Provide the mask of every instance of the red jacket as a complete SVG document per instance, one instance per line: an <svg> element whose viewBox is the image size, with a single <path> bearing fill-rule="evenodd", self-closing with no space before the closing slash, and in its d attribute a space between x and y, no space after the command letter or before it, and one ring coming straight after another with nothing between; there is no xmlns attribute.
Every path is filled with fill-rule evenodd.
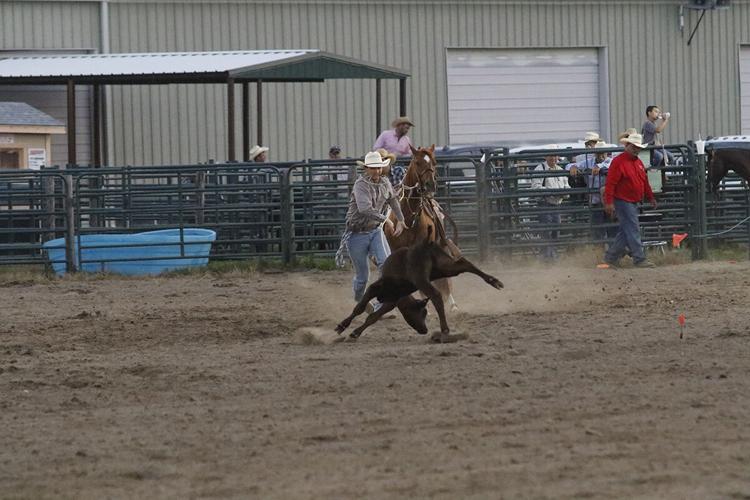
<svg viewBox="0 0 750 500"><path fill-rule="evenodd" d="M654 201L654 195L648 180L644 166L640 159L626 152L623 152L614 158L609 167L606 180L604 199L604 203L608 205L613 204L615 198L630 202L638 202L642 201L645 195L651 203Z"/></svg>

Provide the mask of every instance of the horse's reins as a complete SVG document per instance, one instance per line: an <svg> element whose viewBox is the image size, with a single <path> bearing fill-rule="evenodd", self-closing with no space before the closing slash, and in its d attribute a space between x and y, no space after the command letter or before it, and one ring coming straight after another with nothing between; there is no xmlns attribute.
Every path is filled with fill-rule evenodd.
<svg viewBox="0 0 750 500"><path fill-rule="evenodd" d="M407 185L402 182L402 192L400 201L406 198L408 204L409 200L414 199L413 194L415 190L419 201L419 206L413 211L412 219L409 227L413 227L418 220L421 213L424 209L433 221L436 228L436 234L442 246L447 246L447 235L438 215L432 204L433 194L424 188L421 179L418 175L418 181L412 186ZM429 167L423 172L437 173L431 160Z"/></svg>

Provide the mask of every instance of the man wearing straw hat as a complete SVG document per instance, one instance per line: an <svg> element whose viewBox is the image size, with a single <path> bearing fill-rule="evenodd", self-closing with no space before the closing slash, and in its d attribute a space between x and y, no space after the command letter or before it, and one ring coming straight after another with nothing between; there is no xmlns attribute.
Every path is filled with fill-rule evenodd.
<svg viewBox="0 0 750 500"><path fill-rule="evenodd" d="M629 251L636 267L654 267L654 264L647 260L641 240L638 216L638 205L646 196L655 209L657 204L647 177L644 165L638 157L639 151L648 146L643 143L641 134L632 134L620 140L626 150L614 159L609 167L605 188L604 197L605 212L611 217L616 213L619 224L619 228L614 240L605 253L604 262L616 268L620 259Z"/></svg>
<svg viewBox="0 0 750 500"><path fill-rule="evenodd" d="M248 161L261 163L263 162L267 162L267 153L271 148L255 145L249 150L248 155L250 160Z"/></svg>
<svg viewBox="0 0 750 500"><path fill-rule="evenodd" d="M383 213L387 203L396 215L397 221L393 234L397 236L405 229L404 218L397 197L388 179L382 175L382 169L390 165L390 159L383 159L379 151L368 152L363 161L356 162L364 168L364 173L355 181L346 217L346 229L336 259L339 264L344 250L348 252L355 270L355 276L353 280L354 301L359 301L364 294L369 277L369 256L374 257L379 270L390 252L382 228L382 224L393 224Z"/></svg>
<svg viewBox="0 0 750 500"><path fill-rule="evenodd" d="M410 139L407 134L414 125L408 116L402 116L395 119L391 124L392 129L383 131L377 139L373 147L373 151L382 148L398 156L410 156L412 144Z"/></svg>

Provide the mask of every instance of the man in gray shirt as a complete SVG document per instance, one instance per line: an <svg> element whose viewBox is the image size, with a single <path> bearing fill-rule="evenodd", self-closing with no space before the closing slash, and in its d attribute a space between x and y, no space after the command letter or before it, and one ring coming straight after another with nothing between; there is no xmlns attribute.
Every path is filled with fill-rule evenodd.
<svg viewBox="0 0 750 500"><path fill-rule="evenodd" d="M399 202L387 177L381 176L382 168L389 165L390 159L383 159L379 152L370 152L365 157L364 162L356 162L365 168L365 172L355 181L346 217L346 232L343 239L355 269L355 276L353 280L354 300L359 301L364 294L369 277L369 265L368 256L373 256L380 270L390 251L382 229L382 223L393 225L384 213L385 204L388 204L396 215L397 222L393 231L396 237L405 229L404 219Z"/></svg>
<svg viewBox="0 0 750 500"><path fill-rule="evenodd" d="M650 145L661 145L661 141L656 137L667 127L670 117L670 112L662 113L661 109L655 105L649 105L646 109L646 115L647 119L642 126L641 134L643 137L643 144ZM651 152L651 166L659 166L664 165L664 151L667 155L667 164L673 164L674 157L671 152L667 151L663 149L653 149Z"/></svg>

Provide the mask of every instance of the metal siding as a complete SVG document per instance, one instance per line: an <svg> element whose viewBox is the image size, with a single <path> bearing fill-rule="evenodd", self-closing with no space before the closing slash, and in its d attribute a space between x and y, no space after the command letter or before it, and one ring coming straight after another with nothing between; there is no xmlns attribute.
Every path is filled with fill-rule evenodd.
<svg viewBox="0 0 750 500"><path fill-rule="evenodd" d="M750 134L750 46L741 46L739 52L740 89L741 109L741 128L740 133L745 134Z"/></svg>
<svg viewBox="0 0 750 500"><path fill-rule="evenodd" d="M565 2L482 2L408 1L382 3L364 2L294 1L189 3L183 2L136 2L121 0L110 2L112 52L209 50L216 49L314 48L402 68L414 74L407 84L409 112L417 123L412 133L415 144L444 143L448 141L445 48L608 47L611 135L630 126L641 127L646 104L657 103L674 115L664 135L666 142L683 141L698 135L734 135L740 128L738 45L750 43L745 29L750 23L750 3L736 0L729 11L708 12L690 47L684 44L700 13L686 10L684 35L678 29L679 1ZM128 93L124 88L114 88L115 109L129 113L122 119L115 113L114 136L116 163L186 162L225 157L224 89L172 86ZM374 86L373 82L346 81L317 84L269 84L264 97L265 136L272 149L272 159L323 157L330 143L339 142L347 155L362 155L372 144L374 129ZM98 3L54 3L0 2L0 41L4 47L87 46L98 47ZM397 83L384 81L383 117L386 127L398 108ZM141 116L131 114L137 108L151 124L151 136L143 137ZM72 27L59 25L83 21L91 24ZM134 145L134 135L151 145ZM253 86L251 111L254 115L255 92Z"/></svg>
<svg viewBox="0 0 750 500"><path fill-rule="evenodd" d="M99 13L97 4L85 3L10 2L0 2L0 51L28 49L38 50L51 49L69 49L77 51L81 49L96 49L99 45ZM66 93L64 88L59 86L5 86L0 86L0 100L21 100L41 109L56 118L65 121L67 109ZM78 86L76 93L76 141L79 164L91 163L90 94L88 87ZM67 140L65 135L53 135L51 161L55 164L67 164Z"/></svg>

